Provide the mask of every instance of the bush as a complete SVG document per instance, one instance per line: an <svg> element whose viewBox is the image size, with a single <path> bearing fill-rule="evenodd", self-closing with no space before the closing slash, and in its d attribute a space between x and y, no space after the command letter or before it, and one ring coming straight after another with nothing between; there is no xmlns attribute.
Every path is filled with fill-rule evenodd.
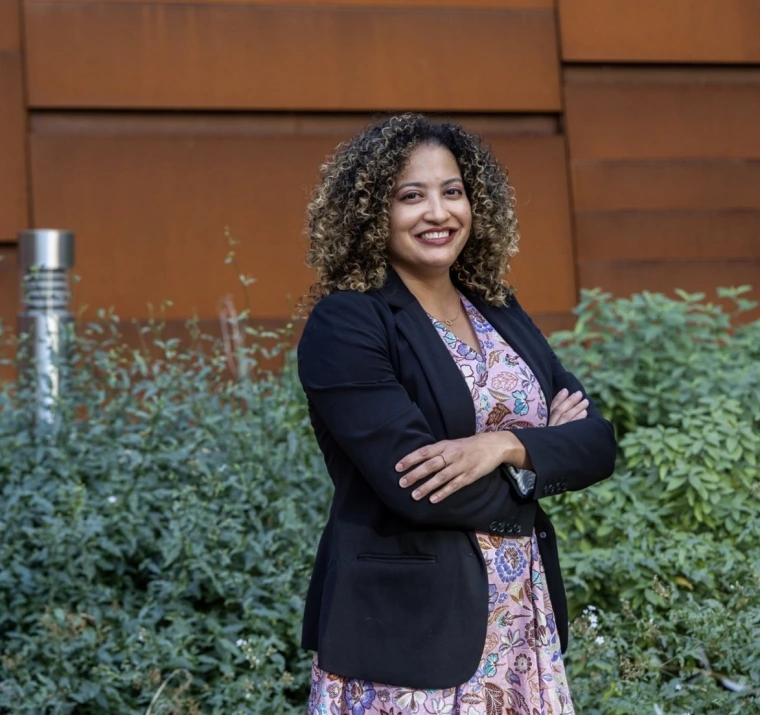
<svg viewBox="0 0 760 715"><path fill-rule="evenodd" d="M736 327L736 316L755 305L741 298L742 290L723 290L721 296L734 299L738 309L732 316L700 295L680 294L680 301L645 293L623 301L594 290L583 294L574 331L555 334L551 340L563 360L590 389L618 430L620 449L615 477L593 488L548 502L562 541L561 551L576 639L569 652L569 671L580 713L737 713L760 712L760 484L757 461L760 450L758 395L760 391L760 321ZM736 683L737 694L725 689L725 680ZM589 606L599 609L592 612L595 628L589 628Z"/></svg>
<svg viewBox="0 0 760 715"><path fill-rule="evenodd" d="M300 713L306 700L310 662L298 646L303 599L316 539L329 502L330 488L313 436L290 354L280 374L259 373L255 379L230 380L223 346L197 336L197 347L183 350L175 339L164 341L158 329L144 350L129 350L120 339L113 318L102 333L95 325L74 342L75 370L69 370L67 389L59 407L62 419L56 433L39 436L33 429L33 397L30 385L5 385L0 403L0 713L145 713L160 690L151 713ZM262 353L258 344L238 352L252 364Z"/></svg>
<svg viewBox="0 0 760 715"><path fill-rule="evenodd" d="M309 686L309 655L298 648L302 605L317 539L325 519L332 490L312 434L291 353L277 336L239 327L251 345L238 344L233 354L238 366L253 366L253 378L232 379L229 350L190 327L187 347L163 338L159 324L152 326L140 351L125 347L113 315L76 336L55 431L35 431L32 387L7 383L0 392L0 713L303 713ZM560 358L578 374L619 430L621 448L616 477L590 490L548 501L561 538L567 589L574 621L568 664L577 712L587 715L760 713L760 584L758 578L757 396L760 385L760 322L735 328L733 317L695 295L673 300L647 293L624 301L591 291L582 296L576 329L552 338ZM274 375L255 366L269 352L283 351L284 367Z"/></svg>

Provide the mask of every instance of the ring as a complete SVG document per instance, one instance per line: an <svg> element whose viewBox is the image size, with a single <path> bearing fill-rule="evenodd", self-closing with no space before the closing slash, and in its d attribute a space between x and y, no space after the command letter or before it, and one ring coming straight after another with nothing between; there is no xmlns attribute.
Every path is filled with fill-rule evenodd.
<svg viewBox="0 0 760 715"><path fill-rule="evenodd" d="M444 462L444 469L448 467L448 464L446 459L442 452L440 455Z"/></svg>

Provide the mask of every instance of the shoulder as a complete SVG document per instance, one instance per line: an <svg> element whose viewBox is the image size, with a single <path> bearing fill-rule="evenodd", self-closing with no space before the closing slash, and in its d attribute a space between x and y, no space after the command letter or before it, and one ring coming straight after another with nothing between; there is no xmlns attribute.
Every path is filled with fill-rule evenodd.
<svg viewBox="0 0 760 715"><path fill-rule="evenodd" d="M383 333L391 315L388 305L375 291L365 292L346 290L332 293L322 298L314 307L307 320L299 345L299 350L314 342L319 343L327 339L342 341L368 333Z"/></svg>
<svg viewBox="0 0 760 715"><path fill-rule="evenodd" d="M362 292L351 290L340 290L323 297L314 307L307 321L307 329L311 326L315 327L326 321L331 322L344 320L349 321L364 317L371 319L375 316L381 316L384 307L387 312L387 306L379 297L376 291Z"/></svg>

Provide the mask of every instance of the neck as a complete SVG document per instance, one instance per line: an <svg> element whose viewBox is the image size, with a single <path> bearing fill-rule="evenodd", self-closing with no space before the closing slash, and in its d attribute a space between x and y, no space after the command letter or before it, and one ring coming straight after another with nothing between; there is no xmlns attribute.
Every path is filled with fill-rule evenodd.
<svg viewBox="0 0 760 715"><path fill-rule="evenodd" d="M448 270L439 273L422 275L410 271L403 266L391 264L402 281L427 312L437 317L452 314L456 309L459 303L459 297Z"/></svg>

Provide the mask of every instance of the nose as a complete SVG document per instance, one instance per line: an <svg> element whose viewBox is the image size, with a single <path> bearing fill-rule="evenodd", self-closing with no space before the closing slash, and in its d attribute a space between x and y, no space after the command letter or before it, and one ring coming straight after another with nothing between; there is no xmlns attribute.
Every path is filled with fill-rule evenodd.
<svg viewBox="0 0 760 715"><path fill-rule="evenodd" d="M428 200L424 217L425 220L434 223L444 223L449 217L449 212L443 201L443 197L435 195L431 195Z"/></svg>

